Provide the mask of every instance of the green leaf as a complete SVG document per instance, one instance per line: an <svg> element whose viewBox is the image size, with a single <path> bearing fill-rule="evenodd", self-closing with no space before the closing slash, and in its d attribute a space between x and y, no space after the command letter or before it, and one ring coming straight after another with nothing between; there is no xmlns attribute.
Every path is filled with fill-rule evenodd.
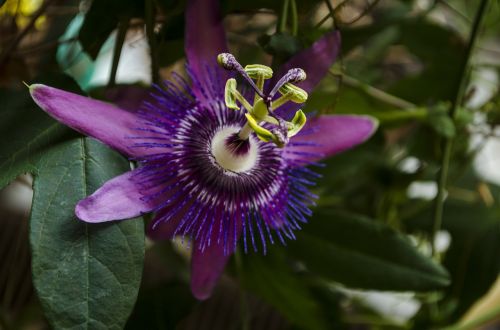
<svg viewBox="0 0 500 330"><path fill-rule="evenodd" d="M303 281L293 273L291 269L286 262L284 255L280 249L272 249L271 253L264 257L260 255L245 255L239 276L242 281L244 286L260 296L279 310L291 322L305 329L326 329L324 317L321 313L321 309L308 290Z"/></svg>
<svg viewBox="0 0 500 330"><path fill-rule="evenodd" d="M432 128L438 133L446 138L450 138L455 136L456 132L455 124L449 115L449 104L445 103L440 103L435 106L431 108L428 116L427 121Z"/></svg>
<svg viewBox="0 0 500 330"><path fill-rule="evenodd" d="M43 153L49 148L51 144L62 140L76 134L69 129L59 124L42 111L38 107L31 98L28 89L18 92L10 90L0 90L0 131L5 138L0 139L0 189L6 185L21 173L28 172L36 172L35 164Z"/></svg>
<svg viewBox="0 0 500 330"><path fill-rule="evenodd" d="M122 329L135 303L141 278L144 254L144 231L143 222L139 220L131 220L99 224L87 224L77 219L74 214L75 204L81 199L89 195L107 180L127 170L128 162L115 152L94 140L85 138L77 138L60 144L53 148L40 159L38 171L34 184L34 197L30 222L30 239L32 250L32 271L36 290L48 320L54 329Z"/></svg>
<svg viewBox="0 0 500 330"><path fill-rule="evenodd" d="M0 0L0 7L2 7L6 1L7 0Z"/></svg>
<svg viewBox="0 0 500 330"><path fill-rule="evenodd" d="M430 259L420 254L410 242L408 238L385 225L363 217L324 209L316 209L312 220L297 237L297 241L290 245L289 249L293 255L302 261L310 271L324 277L329 280L337 281L350 287L366 289L403 291L425 291L444 288L449 282L448 275L445 269Z"/></svg>

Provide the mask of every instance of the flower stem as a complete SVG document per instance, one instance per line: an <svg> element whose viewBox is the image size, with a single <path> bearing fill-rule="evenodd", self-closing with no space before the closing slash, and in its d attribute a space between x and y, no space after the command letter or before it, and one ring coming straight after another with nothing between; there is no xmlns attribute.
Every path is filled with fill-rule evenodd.
<svg viewBox="0 0 500 330"><path fill-rule="evenodd" d="M482 21L485 15L488 0L481 0L480 4L475 17L464 57L462 59L462 64L460 68L460 75L455 87L455 97L453 101L449 115L452 120L455 119L458 108L462 102L467 80L467 73L473 49L477 39ZM436 254L435 243L436 236L442 225L445 189L447 184L447 180L453 145L453 138L444 140L444 149L441 164L441 168L438 174L437 182L438 184L438 192L435 201L433 223L431 237L432 255Z"/></svg>
<svg viewBox="0 0 500 330"><path fill-rule="evenodd" d="M428 117L429 112L427 108L412 108L410 109L405 109L405 111L399 110L392 111L370 112L370 115L378 119L382 123L391 123L403 121L412 121L416 120L423 121Z"/></svg>
<svg viewBox="0 0 500 330"><path fill-rule="evenodd" d="M292 33L291 31L292 36L297 36L298 32L298 17L296 1L295 0L291 0L291 13Z"/></svg>
<svg viewBox="0 0 500 330"><path fill-rule="evenodd" d="M284 0L283 2L283 6L281 19L280 23L279 32L282 33L286 31L286 28L288 17L289 0Z"/></svg>
<svg viewBox="0 0 500 330"><path fill-rule="evenodd" d="M403 109L410 108L416 108L417 106L409 101L405 100L369 85L343 73L338 73L330 70L330 74L336 78L340 77L342 83L350 87L357 89L374 98L389 105L399 108Z"/></svg>

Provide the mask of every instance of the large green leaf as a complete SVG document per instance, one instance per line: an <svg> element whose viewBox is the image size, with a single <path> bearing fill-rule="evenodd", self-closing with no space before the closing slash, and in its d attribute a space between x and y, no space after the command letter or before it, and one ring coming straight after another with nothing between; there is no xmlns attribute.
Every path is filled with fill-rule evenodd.
<svg viewBox="0 0 500 330"><path fill-rule="evenodd" d="M90 194L104 182L128 169L128 162L119 155L96 141L86 138L76 138L60 144L53 148L40 159L34 185L34 198L31 217L30 239L32 248L32 268L35 287L47 318L55 329L122 329L135 303L141 278L144 254L144 229L142 221L136 220L99 224L88 224L78 220L74 214L74 208L77 201Z"/></svg>
<svg viewBox="0 0 500 330"><path fill-rule="evenodd" d="M243 283L243 285L263 298L279 310L288 320L304 329L326 329L326 325L324 315L322 315L320 307L306 287L306 283L294 274L286 262L285 257L281 250L273 248L270 254L264 257L258 254L246 255L243 259L239 276Z"/></svg>
<svg viewBox="0 0 500 330"><path fill-rule="evenodd" d="M403 290L424 291L444 288L449 282L448 275L445 269L430 259L419 253L406 237L385 225L362 217L328 210L317 209L311 222L298 236L297 241L290 245L289 249L293 255L301 260L310 271L330 280L337 281L350 287L367 289L390 290L399 291Z"/></svg>

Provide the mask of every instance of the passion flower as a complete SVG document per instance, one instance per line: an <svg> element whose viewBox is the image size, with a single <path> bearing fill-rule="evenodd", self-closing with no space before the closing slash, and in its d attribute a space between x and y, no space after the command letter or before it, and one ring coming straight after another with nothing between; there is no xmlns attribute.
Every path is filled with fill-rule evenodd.
<svg viewBox="0 0 500 330"><path fill-rule="evenodd" d="M227 50L216 1L193 0L188 2L186 39L187 69L190 82L175 74L152 94L152 100L146 100L137 112L126 111L110 104L42 85L30 85L31 96L39 106L56 119L82 133L95 138L124 154L139 165L136 169L108 181L94 193L77 204L75 211L78 218L91 223L126 219L153 212L154 216L147 234L156 239L169 239L177 235L190 237L193 243L191 287L195 297L203 299L209 296L229 257L234 251L241 235L245 251L249 248L266 250L266 244L295 238L294 234L312 213L310 209L316 197L309 189L319 176L310 168L320 160L365 141L376 129L377 123L373 118L365 116L341 116L325 115L308 119L298 107L307 100L308 93L327 71L337 55L340 39L337 31L331 32L292 59L276 74L268 67L261 65L241 66ZM233 73L244 83L245 90L239 89Z"/></svg>

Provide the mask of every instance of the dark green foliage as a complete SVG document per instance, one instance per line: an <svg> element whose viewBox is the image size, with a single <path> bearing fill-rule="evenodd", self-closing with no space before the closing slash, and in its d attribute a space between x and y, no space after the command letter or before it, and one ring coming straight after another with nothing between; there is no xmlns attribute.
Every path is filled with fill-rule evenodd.
<svg viewBox="0 0 500 330"><path fill-rule="evenodd" d="M291 254L301 260L310 271L327 279L339 282L350 287L359 288L398 291L426 291L445 288L449 283L448 274L441 266L419 253L406 237L384 225L362 217L331 211L318 209L315 213L313 220L298 236L298 240L289 246Z"/></svg>
<svg viewBox="0 0 500 330"><path fill-rule="evenodd" d="M40 158L34 184L34 197L31 216L30 238L32 250L32 267L35 288L44 309L45 315L55 329L122 329L135 303L141 278L144 253L144 231L142 222L138 220L125 221L116 223L88 224L78 220L74 214L75 204L98 188L105 181L128 169L128 163L121 156L96 141L86 138L79 138L70 140L51 149Z"/></svg>

